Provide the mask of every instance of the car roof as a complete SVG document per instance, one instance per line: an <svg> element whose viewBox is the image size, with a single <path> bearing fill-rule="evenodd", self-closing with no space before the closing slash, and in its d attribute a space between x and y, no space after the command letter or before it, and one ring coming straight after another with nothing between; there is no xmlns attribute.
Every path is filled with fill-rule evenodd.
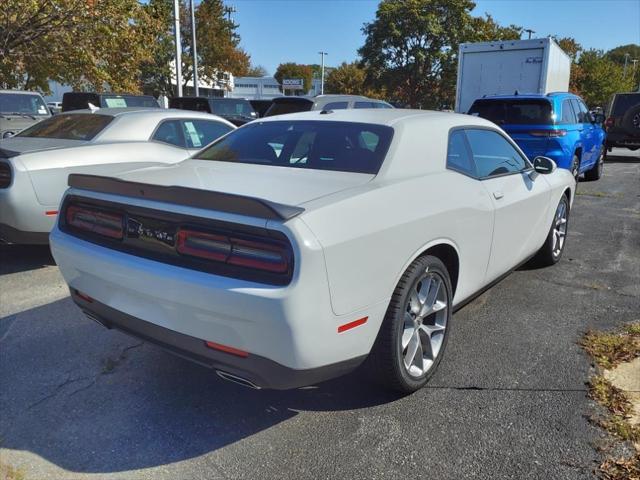
<svg viewBox="0 0 640 480"><path fill-rule="evenodd" d="M126 107L124 108L100 108L93 111L86 109L64 112L64 114L101 114L116 117L136 115L139 116L151 116L179 118L188 117L192 118L197 117L210 118L216 116L209 113L179 109L168 109L153 107Z"/></svg>
<svg viewBox="0 0 640 480"><path fill-rule="evenodd" d="M263 118L256 120L251 124L267 122L288 121L307 121L311 120L320 121L333 121L363 123L375 124L389 126L395 126L405 122L410 122L417 120L422 122L447 123L452 127L456 126L469 125L488 126L496 129L496 125L489 121L479 117L463 114L425 110L397 109L339 109L323 113L317 110L313 111L286 114Z"/></svg>
<svg viewBox="0 0 640 480"><path fill-rule="evenodd" d="M0 94L13 94L32 95L36 95L40 96L42 95L38 92L34 91L16 90L4 90L0 89Z"/></svg>

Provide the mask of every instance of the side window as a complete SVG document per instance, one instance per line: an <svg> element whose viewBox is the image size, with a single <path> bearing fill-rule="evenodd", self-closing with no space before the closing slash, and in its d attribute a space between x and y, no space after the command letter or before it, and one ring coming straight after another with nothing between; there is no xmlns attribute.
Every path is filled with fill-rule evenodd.
<svg viewBox="0 0 640 480"><path fill-rule="evenodd" d="M375 108L374 104L371 102L362 101L358 101L354 103L354 108L358 109L367 108Z"/></svg>
<svg viewBox="0 0 640 480"><path fill-rule="evenodd" d="M583 103L576 99L571 99L571 102L573 106L577 116L578 123L586 123L588 122L588 118L586 114L589 112L587 110Z"/></svg>
<svg viewBox="0 0 640 480"><path fill-rule="evenodd" d="M503 136L496 132L489 130L480 130L470 129L465 131L472 151L473 159L479 177L482 178L512 173L520 172L529 166L528 163L508 141Z"/></svg>
<svg viewBox="0 0 640 480"><path fill-rule="evenodd" d="M187 148L192 149L198 149L207 145L228 132L233 129L231 127L220 122L206 120L192 119L182 121L183 127L183 132L186 139Z"/></svg>
<svg viewBox="0 0 640 480"><path fill-rule="evenodd" d="M392 106L386 103L382 102L378 102L374 103L374 108L390 109L394 108Z"/></svg>
<svg viewBox="0 0 640 480"><path fill-rule="evenodd" d="M577 119L572 106L570 100L564 100L561 107L562 111L561 122L563 124L573 124L577 123Z"/></svg>
<svg viewBox="0 0 640 480"><path fill-rule="evenodd" d="M358 147L369 150L374 153L379 143L380 139L378 135L372 132L368 131L362 131L358 136Z"/></svg>
<svg viewBox="0 0 640 480"><path fill-rule="evenodd" d="M467 141L463 130L455 130L450 134L448 143L447 156L447 168L458 171L467 175L475 177L476 173L474 165L467 145Z"/></svg>
<svg viewBox="0 0 640 480"><path fill-rule="evenodd" d="M344 101L340 101L342 102L331 102L327 104L323 107L323 110L328 110L347 109L348 107L348 102Z"/></svg>
<svg viewBox="0 0 640 480"><path fill-rule="evenodd" d="M181 148L185 148L185 144L184 137L182 133L182 128L179 120L168 120L160 123L153 136L152 140L176 146Z"/></svg>

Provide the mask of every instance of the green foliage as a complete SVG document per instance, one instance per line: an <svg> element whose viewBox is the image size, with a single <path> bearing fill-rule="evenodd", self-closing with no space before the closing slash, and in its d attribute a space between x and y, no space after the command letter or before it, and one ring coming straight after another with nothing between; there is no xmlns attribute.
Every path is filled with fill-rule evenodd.
<svg viewBox="0 0 640 480"><path fill-rule="evenodd" d="M470 12L476 5L470 0L384 0L379 4L375 20L362 28L366 38L364 46L359 50L362 60L361 64L367 73L367 85L379 88L386 87L393 98L403 103L422 108L438 108L454 104L457 66L457 54L460 43L501 39L518 39L523 29L514 25L503 27L497 24L489 14L484 17L471 17Z"/></svg>
<svg viewBox="0 0 640 480"><path fill-rule="evenodd" d="M268 76L268 72L264 66L260 65L254 65L249 68L249 69L246 74L246 76L255 77L264 77Z"/></svg>
<svg viewBox="0 0 640 480"><path fill-rule="evenodd" d="M609 59L618 64L623 66L625 62L625 54L629 54L627 62L628 68L632 68L632 60L636 59L640 62L640 45L636 44L629 44L627 45L619 46L607 52L606 55Z"/></svg>
<svg viewBox="0 0 640 480"><path fill-rule="evenodd" d="M325 88L325 93L342 94L363 95L372 98L384 98L385 94L385 90L376 90L366 85L366 72L357 62L349 63L344 62L338 67L333 69L326 75Z"/></svg>
<svg viewBox="0 0 640 480"><path fill-rule="evenodd" d="M288 63L284 63L279 65L274 75L277 81L281 84L283 79L292 79L301 78L304 82L304 93L310 90L312 85L313 69L309 66L290 62Z"/></svg>
<svg viewBox="0 0 640 480"><path fill-rule="evenodd" d="M202 0L196 7L195 11L199 78L209 82L214 82L220 79L223 72L229 71L237 76L246 75L249 70L250 58L239 46L240 38L236 31L238 26L226 17L222 0ZM173 12L173 0L150 0L146 6L149 13L161 25L154 40L151 60L144 65L142 79L145 90L156 95L162 94L170 96L174 94L171 84L172 67L175 51L173 32L174 17ZM183 84L186 85L193 77L193 63L191 53L192 37L190 15L190 6L188 0L180 0L180 22Z"/></svg>
<svg viewBox="0 0 640 480"><path fill-rule="evenodd" d="M0 85L7 88L37 89L48 92L48 80L54 80L80 88L89 88L102 92L108 85L112 90L138 92L142 63L151 57L149 46L153 41L154 20L147 15L147 10L136 0L4 0L2 7L3 24L0 30Z"/></svg>
<svg viewBox="0 0 640 480"><path fill-rule="evenodd" d="M575 82L575 90L585 101L590 108L598 106L604 107L608 102L614 93L628 91L632 89L633 85L633 80L631 75L623 76L623 67L616 63L606 56L602 51L591 49L581 53L577 62L573 65Z"/></svg>

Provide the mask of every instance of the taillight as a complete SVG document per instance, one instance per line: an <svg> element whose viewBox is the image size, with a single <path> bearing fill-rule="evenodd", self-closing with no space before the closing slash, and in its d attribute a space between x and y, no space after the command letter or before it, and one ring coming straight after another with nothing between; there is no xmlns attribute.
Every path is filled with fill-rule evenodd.
<svg viewBox="0 0 640 480"><path fill-rule="evenodd" d="M11 167L6 163L0 161L0 188L8 188L11 183L12 177Z"/></svg>
<svg viewBox="0 0 640 480"><path fill-rule="evenodd" d="M124 216L111 212L105 212L90 208L73 205L67 207L65 215L66 224L71 227L89 233L96 234L115 239L122 239L124 235Z"/></svg>
<svg viewBox="0 0 640 480"><path fill-rule="evenodd" d="M567 135L567 131L562 129L558 129L560 130L532 130L528 132L530 135L540 137L563 137Z"/></svg>
<svg viewBox="0 0 640 480"><path fill-rule="evenodd" d="M275 273L285 273L289 270L291 257L289 249L286 245L266 239L254 238L250 240L212 233L186 229L179 229L177 236L176 250L181 254L213 261Z"/></svg>
<svg viewBox="0 0 640 480"><path fill-rule="evenodd" d="M614 117L609 117L605 120L604 124L606 128L614 127L615 121Z"/></svg>

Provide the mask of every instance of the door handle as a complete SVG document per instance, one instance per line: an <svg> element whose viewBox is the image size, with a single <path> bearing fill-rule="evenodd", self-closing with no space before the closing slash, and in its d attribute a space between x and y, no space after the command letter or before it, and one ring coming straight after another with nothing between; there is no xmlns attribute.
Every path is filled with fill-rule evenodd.
<svg viewBox="0 0 640 480"><path fill-rule="evenodd" d="M495 199L499 199L503 198L504 194L500 191L495 191L494 190L493 195Z"/></svg>

